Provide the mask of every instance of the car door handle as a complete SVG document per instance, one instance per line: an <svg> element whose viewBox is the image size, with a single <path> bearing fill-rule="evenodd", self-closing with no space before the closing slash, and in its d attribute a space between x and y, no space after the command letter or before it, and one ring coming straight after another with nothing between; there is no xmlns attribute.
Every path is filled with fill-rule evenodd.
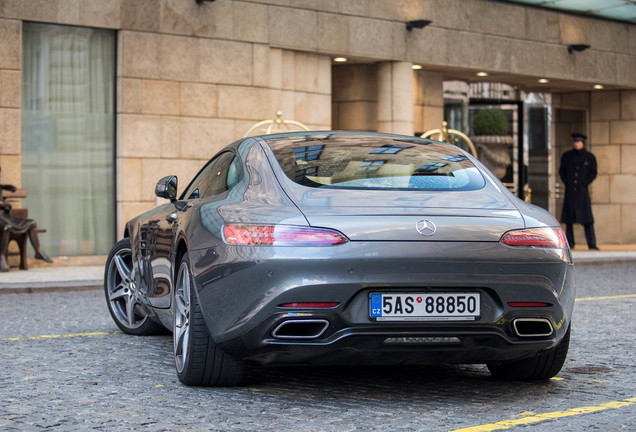
<svg viewBox="0 0 636 432"><path fill-rule="evenodd" d="M178 218L177 213L175 212L168 214L165 219L170 223L171 223L175 222Z"/></svg>

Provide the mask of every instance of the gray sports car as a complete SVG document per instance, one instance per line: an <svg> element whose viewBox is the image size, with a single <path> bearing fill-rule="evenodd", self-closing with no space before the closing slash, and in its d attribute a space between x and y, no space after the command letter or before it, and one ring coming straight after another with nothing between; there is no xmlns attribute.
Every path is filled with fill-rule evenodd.
<svg viewBox="0 0 636 432"><path fill-rule="evenodd" d="M546 211L517 199L476 159L453 145L406 136L352 132L317 131L244 138L226 147L207 163L179 196L176 176L165 177L156 185L156 195L171 201L127 222L124 237L111 250L105 269L105 298L115 323L127 334L145 335L168 329L173 333L175 363L179 379L187 385L230 385L240 383L246 364L380 364L485 363L494 376L505 379L547 379L559 373L567 355L574 298L573 266L567 242L558 222Z"/></svg>

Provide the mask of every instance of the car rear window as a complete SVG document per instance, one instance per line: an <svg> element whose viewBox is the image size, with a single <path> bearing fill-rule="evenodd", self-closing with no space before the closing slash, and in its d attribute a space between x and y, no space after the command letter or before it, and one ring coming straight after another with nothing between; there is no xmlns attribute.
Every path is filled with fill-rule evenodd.
<svg viewBox="0 0 636 432"><path fill-rule="evenodd" d="M266 139L285 174L296 183L307 187L324 188L411 190L473 190L483 188L486 182L478 169L459 149L454 146L417 139L402 138L393 136L373 135L330 134L325 133Z"/></svg>

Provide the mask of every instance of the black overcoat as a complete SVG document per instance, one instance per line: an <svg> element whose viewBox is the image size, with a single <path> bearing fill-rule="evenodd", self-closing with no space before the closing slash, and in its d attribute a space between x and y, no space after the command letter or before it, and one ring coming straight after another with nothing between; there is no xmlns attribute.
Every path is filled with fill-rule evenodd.
<svg viewBox="0 0 636 432"><path fill-rule="evenodd" d="M572 150L565 152L562 156L559 171L560 178L565 186L565 194L561 218L561 222L566 223L574 223L589 224L594 222L591 207L591 202L589 194L588 187L597 176L597 164L595 156L584 149L580 150Z"/></svg>

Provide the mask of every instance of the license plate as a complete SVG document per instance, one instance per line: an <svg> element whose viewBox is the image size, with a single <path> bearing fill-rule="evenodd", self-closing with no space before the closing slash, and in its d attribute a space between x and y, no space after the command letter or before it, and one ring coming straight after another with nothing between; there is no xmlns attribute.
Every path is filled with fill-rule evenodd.
<svg viewBox="0 0 636 432"><path fill-rule="evenodd" d="M458 320L462 321L475 320L480 314L480 293L417 293L413 294L405 293L372 293L370 297L370 317L374 318L379 321L413 321Z"/></svg>

